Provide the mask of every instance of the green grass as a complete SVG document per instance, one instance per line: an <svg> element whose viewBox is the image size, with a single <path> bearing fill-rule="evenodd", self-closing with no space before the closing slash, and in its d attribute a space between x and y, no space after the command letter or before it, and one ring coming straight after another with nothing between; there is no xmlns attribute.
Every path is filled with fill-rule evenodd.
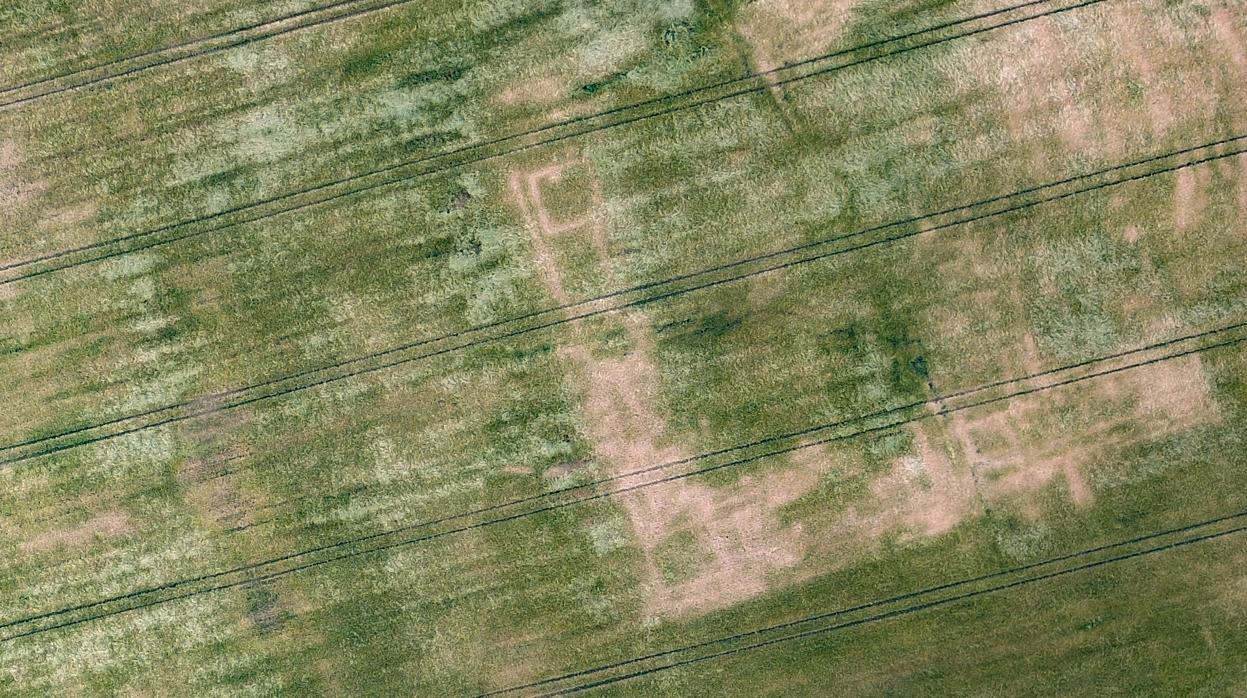
<svg viewBox="0 0 1247 698"><path fill-rule="evenodd" d="M654 446L688 456L1058 366L1244 319L1242 156L646 304L636 309L475 346L218 414L83 446L0 469L2 621L550 491L621 470L594 442L586 359L599 368L640 353L655 369ZM0 288L0 366L4 444L127 414L556 305L509 181L556 162L584 160L540 190L555 223L579 219L600 187L608 269L584 224L551 240L552 258L573 300L992 196L1237 133L1243 98L1213 17L1247 31L1232 5L1116 0L822 76L471 165L354 197ZM1208 352L1174 378L1203 386L1196 417L1163 419L1145 406L1166 374L1152 367L661 486L762 511L779 544L804 541L794 562L770 569L763 591L705 612L666 616L652 605L657 589L693 581L714 563L702 521L690 517L648 548L618 498L595 501L0 644L5 694L454 695L485 691L967 577L1242 509L1247 388L1241 347ZM757 58L732 3L483 3L424 3L263 42L0 114L1 130L23 155L15 173L39 192L4 209L0 256L16 259L132 232L460 144L737 75ZM676 695L865 693L1069 693L1089 685L1138 694L1220 694L1241 688L1237 554L1231 539L656 678L618 689ZM96 49L26 38L11 51L75 63L160 43L168 25L178 34L239 22L229 3L215 3L178 25L154 15L149 31L119 23ZM913 498L937 488L923 443L955 474L979 477L948 530L930 535L887 508L907 506L888 486L914 462ZM964 3L865 3L814 53L971 14ZM1009 474L1047 469L1060 457L1074 459L1094 499L1076 507L1060 471L1013 489ZM86 7L0 17L0 27L31 33L66 16L93 32ZM808 457L826 465L779 505L759 483L797 481ZM122 529L55 544L103 513L125 515ZM1132 54L1112 39L1123 26L1151 38ZM1183 105L1158 125L1151 104Z"/></svg>

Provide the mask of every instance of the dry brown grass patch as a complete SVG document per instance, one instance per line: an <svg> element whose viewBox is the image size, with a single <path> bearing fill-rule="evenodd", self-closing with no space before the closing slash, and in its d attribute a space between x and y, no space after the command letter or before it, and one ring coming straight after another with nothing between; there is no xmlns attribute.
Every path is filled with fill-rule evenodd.
<svg viewBox="0 0 1247 698"><path fill-rule="evenodd" d="M1175 224L1180 231L1187 231L1197 224L1207 204L1207 190L1211 182L1212 170L1207 168L1185 168L1177 172L1174 190L1174 212Z"/></svg>
<svg viewBox="0 0 1247 698"><path fill-rule="evenodd" d="M87 546L101 539L120 537L134 532L127 513L120 510L111 510L96 514L90 519L74 527L43 532L28 540L22 542L19 547L23 553L40 553L62 548L79 549Z"/></svg>
<svg viewBox="0 0 1247 698"><path fill-rule="evenodd" d="M27 181L21 178L20 169L25 160L18 144L11 140L0 140L0 212L8 213L13 211L47 188L46 183Z"/></svg>
<svg viewBox="0 0 1247 698"><path fill-rule="evenodd" d="M778 520L777 510L813 486L818 478L802 468L765 476L747 477L729 487L714 487L682 479L634 491L619 499L644 554L647 573L648 613L658 616L673 616L725 607L767 590L769 574L797 565L805 550L798 527L784 527ZM562 348L560 353L573 365L583 387L582 407L586 429L598 460L612 473L621 474L689 457L687 450L661 443L667 431L660 407L660 378L653 360L654 337L643 316L633 311L621 317L633 350L622 357L595 357L584 340ZM613 273L606 243L603 198L595 176L580 159L566 158L529 172L513 172L509 181L510 192L530 232L535 263L551 296L566 303L562 272L550 247L553 237L587 228L598 265L609 278ZM668 581L661 572L662 545L678 532L688 532L700 548L687 577ZM586 210L553 216L545 203L553 187L566 187L574 169L587 189L579 198L566 191L558 193L562 201L581 201ZM622 487L649 481L655 474L622 478L616 485Z"/></svg>

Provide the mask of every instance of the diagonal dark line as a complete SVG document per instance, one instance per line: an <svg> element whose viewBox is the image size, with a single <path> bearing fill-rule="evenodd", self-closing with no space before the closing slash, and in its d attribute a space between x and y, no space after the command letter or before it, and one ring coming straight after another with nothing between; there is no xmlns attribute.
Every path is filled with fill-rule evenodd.
<svg viewBox="0 0 1247 698"><path fill-rule="evenodd" d="M1163 168L1085 187L1035 200L921 229L904 232L848 247L820 253L684 288L585 312L411 356L402 357L255 396L241 398L214 408L170 417L121 430L52 446L0 460L0 466L31 460L63 451L155 428L189 420L207 413L230 410L328 384L463 350L577 322L586 319L641 306L808 263L836 257L1009 214L1083 194L1243 154L1244 149L1204 157ZM879 231L879 227L836 237L834 241L841 241ZM389 350L373 356L377 357L398 350ZM123 421L129 419L124 417L113 421ZM97 428L86 427L77 431Z"/></svg>
<svg viewBox="0 0 1247 698"><path fill-rule="evenodd" d="M1108 565L1174 550L1197 543L1214 540L1247 531L1247 525L1232 529L1191 537L1145 549L1077 565L1071 567L936 600L913 605L853 620L718 652L591 682L565 690L542 694L542 696L568 695L684 666L741 654L789 642L827 635L838 631L879 622L908 615L925 610L954 604L962 601L1072 574L1096 569Z"/></svg>
<svg viewBox="0 0 1247 698"><path fill-rule="evenodd" d="M293 204L271 211L135 246L102 253L95 256L0 279L0 285L37 277L75 267L162 246L312 207L434 174L489 161L590 134L699 107L708 104L764 91L774 86L789 84L871 62L1100 3L1109 0L1084 0L1077 4L997 24L813 71L806 74L767 83L595 126L589 126L573 132L545 138L492 153L472 157L410 173L397 175L342 192L330 193L307 202ZM172 223L152 229L42 255L0 266L0 271L14 269L156 235L200 223L204 223L316 192L445 156L437 154L398 163L322 184ZM470 145L462 148L471 151L482 146ZM1034 2L1052 0L1033 0L1017 7L1023 7Z"/></svg>
<svg viewBox="0 0 1247 698"><path fill-rule="evenodd" d="M301 563L293 567L241 580L223 582L199 589L192 589L170 596L33 628L1 638L1 643L157 605L241 586L260 583L335 562L446 537L614 496L669 482L754 462L767 458L821 445L889 431L913 422L997 403L1220 348L1236 345L1247 340L1245 336L1133 363L1062 381L1024 389L962 405L945 407L938 413L926 412L887 423L701 468L538 508L417 537L339 553L324 559ZM176 581L105 599L29 616L0 624L0 628L7 628L122 601L264 567L312 554L386 536L429 524L416 524L409 526L380 532L224 571ZM898 412L904 408L891 408L877 413L846 420L842 423L867 420ZM1240 327L1246 323L1237 323L1216 331L1202 332L1185 338L1202 337ZM1134 353L1149 351L1182 340L1171 340L1138 349ZM951 399L951 394L946 397L937 397L920 404L926 405ZM632 476L657 469L651 467L628 475ZM1021 377L1009 382L1022 382L1029 377Z"/></svg>
<svg viewBox="0 0 1247 698"><path fill-rule="evenodd" d="M1063 562L1180 533L1185 533L1246 517L1246 510L1182 526L1149 533L1129 539L1100 545L1018 566L940 584L882 599L870 601L853 606L817 613L781 623L629 658L480 694L478 698L517 692L580 678L627 666L753 637L913 599L932 594L1016 574Z"/></svg>

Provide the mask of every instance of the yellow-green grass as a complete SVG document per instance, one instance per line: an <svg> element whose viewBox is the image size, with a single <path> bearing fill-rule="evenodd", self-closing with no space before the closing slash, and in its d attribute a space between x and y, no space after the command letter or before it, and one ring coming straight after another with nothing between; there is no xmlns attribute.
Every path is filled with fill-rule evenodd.
<svg viewBox="0 0 1247 698"><path fill-rule="evenodd" d="M7 550L1 580L8 620L550 490L625 467L595 443L592 366L653 367L660 447L693 454L1036 372L1244 319L1243 156L1235 156L645 305L621 315L551 328L190 421L14 464L2 473ZM1243 16L1220 6L1115 1L765 92L448 173L393 193L340 204L17 284L2 302L12 330L4 361L6 443L552 305L551 267L574 299L1235 135L1242 104L1217 17L1242 34ZM694 543L717 522L695 520L657 545L658 580L647 565L651 548L620 498L587 503L284 576L265 586L233 588L13 640L0 645L9 692L460 694L494 689L1242 510L1243 350L1229 347L828 445L662 486L669 491L762 497L754 483L812 480L779 507L758 509L799 557L767 570L765 590L688 614L654 610L653 591L705 574L708 555ZM737 690L816 691L828 665L861 691L1020 689L1031 634L1071 639L1033 648L1070 667L1054 685L1095 669L1070 657L1108 632L1060 633L1097 595L1094 581L985 601L873 629L860 647L851 636L661 679L653 690L690 695ZM1125 636L1161 636L1160 615L1185 632L1233 566L1232 556L1187 552L1156 559L1146 586L1102 614ZM1092 676L1131 691L1234 684L1234 639L1218 625L1201 675L1129 672L1148 660L1128 655ZM1019 631L1000 652L945 673L940 662L960 624L990 627L1036 603L1035 634ZM570 163L559 180L537 182L553 233L510 184L557 163ZM308 179L264 166L276 189L325 175L313 138L288 163ZM550 50L541 21L498 49L540 57ZM958 476L982 478L956 496L937 498L936 459ZM842 32L846 44L887 28L870 6ZM1108 38L1122 26L1156 38L1124 58ZM1043 30L1068 60L1018 55ZM946 521L907 517L906 505L946 504ZM531 123L549 114L497 108L496 123ZM1153 101L1199 106L1153 122ZM718 7L711 23L727 42L733 8ZM352 24L351 41L367 46L378 29ZM633 95L593 89L596 106ZM485 87L464 102L481 110L492 92ZM136 191L160 176L137 168ZM550 257L535 254L542 234L551 234Z"/></svg>

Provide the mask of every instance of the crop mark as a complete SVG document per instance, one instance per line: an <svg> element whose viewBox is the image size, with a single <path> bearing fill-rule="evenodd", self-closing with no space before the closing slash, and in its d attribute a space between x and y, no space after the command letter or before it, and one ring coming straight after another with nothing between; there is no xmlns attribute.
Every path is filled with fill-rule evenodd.
<svg viewBox="0 0 1247 698"><path fill-rule="evenodd" d="M792 631L819 622L884 608L904 602L918 601L917 606L930 602L923 598L988 582L997 582L1018 574L1032 572L1046 568L1171 537L1179 538L1173 542L1209 540L1241 531L1243 527L1234 525L1247 517L1246 510L1173 528L1156 531L1129 539L1112 542L972 577L963 578L888 597L868 601L857 605L818 612L774 625L752 629L607 663L480 694L478 698L516 693L533 689L558 692L575 689L578 685L567 685L574 680L597 681L613 670L642 666L647 663L658 665L649 668L659 671L674 667L678 657L695 651L730 645L738 641L745 640L755 643L779 631ZM1173 549L1168 545L1154 546L1152 550ZM1084 566L1074 566L1078 569L1090 569ZM667 660L659 665L654 660Z"/></svg>
<svg viewBox="0 0 1247 698"><path fill-rule="evenodd" d="M953 605L964 601L1082 572L1086 572L1127 561L1174 551L1195 544L1227 538L1247 531L1247 526L1224 527L1215 525L1242 518L1245 514L1240 513L1105 546L1065 557L1071 559L1172 535L1176 531L1191 531L1213 527L1211 531L1190 535L1142 549L1119 554L952 595L923 601L856 618L686 659L681 659L540 694L542 696L567 695L631 680L676 668L739 655L791 642L825 636L840 631L902 617L926 610ZM858 607L820 614L776 626L741 633L687 647L698 648L721 644L748 637L754 637L779 629L786 629L863 610L884 607L902 599L909 599L936 591L965 586L983 580L1003 577L1050 563L1045 562L1011 569L976 579L953 582L934 589L868 603ZM686 651L686 647L566 675L580 677ZM560 677L533 683L529 686L506 689L483 695L496 695L564 680Z"/></svg>
<svg viewBox="0 0 1247 698"><path fill-rule="evenodd" d="M626 495L631 492L815 447L871 435L889 433L907 425L932 418L935 399L889 407L869 414L815 426L689 457L493 505L361 536L209 574L170 581L117 596L25 616L0 623L0 628L13 631L0 640L6 642L187 598L266 581L329 564L420 543L586 503ZM1058 367L1036 375L1026 375L988 383L938 396L945 405L942 413L974 409L1109 376L1113 376L1193 355L1238 346L1247 340L1247 321L1228 325ZM526 510L405 539L400 535L448 522L495 512L577 491L591 493ZM637 476L671 470L706 459L712 464L636 483ZM601 485L621 483L618 487L602 490ZM725 462L714 462L722 456L735 456ZM1003 390L1016 385L1028 385L1011 391ZM758 452L763 446L774 449Z"/></svg>
<svg viewBox="0 0 1247 698"><path fill-rule="evenodd" d="M18 442L0 449L7 453L0 465L11 464L189 419L203 413L202 404L218 404L225 411L413 362L621 311L817 261L829 259L984 220L988 220L1087 193L1244 154L1245 150L1224 150L1227 146L1239 144L1247 138L1244 134L1028 188L976 202L874 226L610 292L454 332L409 343L219 393ZM1180 161L1136 174L1132 169L1176 158ZM1088 180L1094 183L1066 191L1067 186ZM122 427L112 432L90 434L108 427ZM439 344L465 339L461 342L438 348ZM1115 179L1096 181L1106 175L1118 175ZM1036 199L1028 198L1035 194L1046 194ZM952 214L969 214L956 219Z"/></svg>
<svg viewBox="0 0 1247 698"><path fill-rule="evenodd" d="M619 499L645 557L649 590L647 612L657 615L677 615L724 607L766 591L768 573L795 565L802 557L798 529L781 527L772 512L805 490L790 491L788 473L740 482L737 493L684 480L671 487L639 490ZM588 338L577 332L572 343L559 350L574 366L585 391L582 409L595 453L611 473L625 475L647 464L688 458L685 449L658 445L668 430L660 412L659 381L652 328L638 309L630 309L619 316L632 348L624 357L595 357ZM564 159L528 173L513 172L509 185L530 230L534 257L551 296L559 303L568 303L558 259L550 246L551 238L573 236L571 243L586 245L593 249L596 271L613 281L615 275L609 254L599 180L583 159ZM588 170L589 208L565 222L556 222L543 200L542 185L559 181L569 170ZM663 555L667 541L684 534L692 534L691 544L705 554L678 579L664 572ZM693 551L681 550L680 556L692 555Z"/></svg>
<svg viewBox="0 0 1247 698"><path fill-rule="evenodd" d="M0 271L26 270L0 278L0 285L12 283L161 246L298 211L440 173L623 126L770 89L771 84L787 85L857 66L1102 3L1109 0L1087 0L929 40L856 58L852 55L983 19L1057 0L1032 0L1024 3L802 61L773 71L784 76L768 82L765 75L756 73L689 90L474 143L464 145L249 203L146 230L0 265ZM487 149L570 126L577 128L491 152ZM469 157L409 171L425 163L464 154ZM841 57L850 59L843 62L798 72L819 62ZM694 100L669 106L669 102L695 96ZM182 230L204 223L207 228ZM631 111L654 107L635 115ZM477 149L487 152L472 155ZM273 204L274 210L263 210Z"/></svg>

